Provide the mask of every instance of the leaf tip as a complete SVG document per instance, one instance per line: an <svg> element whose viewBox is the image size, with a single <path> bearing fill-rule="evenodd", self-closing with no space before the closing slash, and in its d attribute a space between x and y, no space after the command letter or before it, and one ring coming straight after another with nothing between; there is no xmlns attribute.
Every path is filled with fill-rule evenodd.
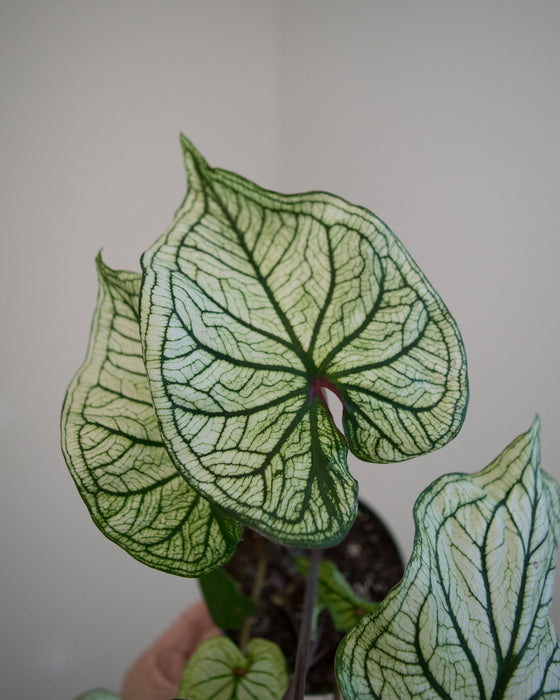
<svg viewBox="0 0 560 700"><path fill-rule="evenodd" d="M105 263L102 256L103 249L101 248L97 254L95 260L96 269L99 276L103 276L109 268Z"/></svg>
<svg viewBox="0 0 560 700"><path fill-rule="evenodd" d="M180 132L180 141L183 151L184 152L182 153L195 151L194 145L192 143L183 132Z"/></svg>
<svg viewBox="0 0 560 700"><path fill-rule="evenodd" d="M180 139L183 155L184 164L187 175L190 179L199 178L201 170L208 170L209 166L207 162L199 151L195 147L193 143L181 131Z"/></svg>

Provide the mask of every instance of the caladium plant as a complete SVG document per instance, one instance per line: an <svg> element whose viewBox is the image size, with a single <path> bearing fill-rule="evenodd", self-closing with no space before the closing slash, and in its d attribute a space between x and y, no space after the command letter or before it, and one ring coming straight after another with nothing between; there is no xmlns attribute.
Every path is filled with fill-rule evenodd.
<svg viewBox="0 0 560 700"><path fill-rule="evenodd" d="M140 561L169 573L193 577L208 575L230 559L246 526L279 543L318 550L342 541L356 517L358 485L347 468L347 451L368 462L397 462L441 448L458 433L464 418L468 397L465 350L455 320L390 228L368 210L321 191L288 196L268 191L233 173L210 167L188 139L181 137L189 189L169 228L142 257L142 274L110 270L98 255L99 292L86 359L69 387L62 413L62 447L70 470L96 524L111 539ZM334 566L315 554L299 568L309 572L310 592L319 585L318 606L329 610L341 630L350 628L372 606L353 593ZM254 639L235 654L225 640L206 645L192 662L207 665L212 655L235 660L219 698L251 697L258 657L268 670L279 654ZM378 650L373 633L345 643L337 665L345 697L386 697L390 683L356 687L348 679L360 665L366 679ZM438 597L407 623L437 638L438 623L446 625ZM215 693L218 686L198 681L212 676L188 666L183 687L187 693ZM326 402L325 389L335 392L343 405L342 432L337 428ZM303 615L302 639L312 635L317 609L310 595ZM291 693L303 694L307 645L303 644ZM495 576L502 576L490 556L479 562L483 577L493 591ZM402 616L404 581L398 603L377 608L371 615ZM444 492L433 505L456 513L455 493ZM418 677L433 672L430 655L419 663ZM404 580L414 578L420 555L414 554ZM429 576L441 574L434 565L426 574L430 596L436 589ZM278 683L270 698L283 696L285 683ZM421 697L446 686L435 672L437 683ZM458 567L443 588L447 591L461 571ZM467 560L474 541L463 538ZM356 629L372 629L370 616ZM277 678L284 678L284 665L277 665ZM462 616L468 618L471 608L465 603Z"/></svg>
<svg viewBox="0 0 560 700"><path fill-rule="evenodd" d="M458 432L464 416L467 392L465 352L455 323L432 287L393 234L371 213L324 192L286 196L267 191L232 173L211 168L185 137L182 144L190 189L169 230L144 254L140 314L145 366L163 438L178 470L195 489L238 521L284 543L322 547L341 541L356 515L357 486L346 465L347 449L366 461L386 462L407 459L442 446ZM344 402L344 439L332 421L322 397L322 387L332 388Z"/></svg>

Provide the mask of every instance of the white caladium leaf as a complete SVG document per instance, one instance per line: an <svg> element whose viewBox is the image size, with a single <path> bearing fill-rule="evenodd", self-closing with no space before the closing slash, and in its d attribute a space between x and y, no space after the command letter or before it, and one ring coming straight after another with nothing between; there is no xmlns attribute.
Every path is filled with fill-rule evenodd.
<svg viewBox="0 0 560 700"><path fill-rule="evenodd" d="M326 546L339 542L353 522L356 510L356 483L347 470L347 444L336 428L323 401L322 388L332 388L344 403L344 429L351 451L363 460L381 462L404 460L440 447L456 435L462 423L468 396L464 350L456 324L434 290L392 232L372 212L322 192L286 196L267 191L233 173L211 168L186 138L182 140L190 189L170 228L143 256L144 279L141 295L141 325L145 359L155 407L167 446L190 483L227 512L273 539L303 546Z"/></svg>
<svg viewBox="0 0 560 700"><path fill-rule="evenodd" d="M70 384L62 412L62 447L70 471L94 521L104 534L143 563L170 573L194 577L226 562L232 555L240 536L240 527L213 507L186 483L174 466L164 446L152 402L142 357L138 313L140 274L132 272L112 271L97 257L99 291L86 360Z"/></svg>
<svg viewBox="0 0 560 700"><path fill-rule="evenodd" d="M108 690L100 688L97 688L80 695L76 700L121 700L119 695Z"/></svg>
<svg viewBox="0 0 560 700"><path fill-rule="evenodd" d="M449 474L435 481L419 498L415 507L416 537L412 556L401 583L392 590L376 611L366 616L343 640L336 658L337 678L345 698L395 700L442 698L468 700L560 698L560 654L556 635L548 615L560 528L560 486L540 468L539 427L537 419L528 433L519 436L494 462L477 474Z"/></svg>
<svg viewBox="0 0 560 700"><path fill-rule="evenodd" d="M228 637L212 637L201 644L192 656L183 675L179 688L179 698L191 700L281 700L287 689L289 678L285 659L278 645L265 639L256 638L249 641L247 657Z"/></svg>

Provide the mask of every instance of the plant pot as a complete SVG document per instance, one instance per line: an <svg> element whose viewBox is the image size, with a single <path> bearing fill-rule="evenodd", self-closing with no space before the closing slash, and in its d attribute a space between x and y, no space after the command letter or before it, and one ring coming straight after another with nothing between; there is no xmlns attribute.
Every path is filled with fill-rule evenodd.
<svg viewBox="0 0 560 700"><path fill-rule="evenodd" d="M232 575L245 595L251 594L258 558L264 556L267 562L265 580L251 631L251 637L264 637L277 643L281 647L289 666L293 671L305 589L305 582L294 562L294 557L305 556L304 550L279 545L246 528L236 553L224 568ZM403 564L397 546L384 524L370 508L360 502L356 520L345 539L338 545L324 550L324 557L334 561L358 596L373 601L380 601L403 576ZM316 645L307 678L306 693L312 695L332 693L335 687L334 670L335 652L344 634L335 630L328 612L324 611L318 617ZM239 631L225 630L234 641L239 642Z"/></svg>

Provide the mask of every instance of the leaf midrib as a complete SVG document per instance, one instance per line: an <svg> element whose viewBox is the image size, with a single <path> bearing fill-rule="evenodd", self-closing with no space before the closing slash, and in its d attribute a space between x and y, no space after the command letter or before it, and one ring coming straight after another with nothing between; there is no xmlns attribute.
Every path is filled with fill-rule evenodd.
<svg viewBox="0 0 560 700"><path fill-rule="evenodd" d="M530 565L530 561L535 552L546 540L547 532L535 547L529 547L525 552L522 568L522 575L519 587L522 594L518 597L515 618L512 629L509 647L506 654L501 659L501 672L490 700L499 700L504 697L511 679L517 670L530 641L536 618L541 607L542 596L544 585L542 586L538 605L530 628L530 632L517 652L514 651L519 635L521 627L521 620L526 596L527 574ZM528 543L532 542L536 519L537 504L531 498L531 515L529 531L531 535ZM514 489L519 485L516 481L507 492L499 506L507 507L507 502ZM531 468L532 464L530 456L523 466L522 473ZM511 520L515 523L512 512L510 514ZM519 539L524 542L520 532Z"/></svg>
<svg viewBox="0 0 560 700"><path fill-rule="evenodd" d="M460 505L455 511L444 518L437 529L436 540L436 546L434 550L434 557L439 585L446 603L446 610L458 639L459 644L466 656L477 684L480 700L485 700L487 696L480 670L477 663L474 655L471 649L455 614L449 592L445 586L443 573L438 552L437 542L448 520L456 517L457 513L461 508ZM471 506L475 501L471 501L461 507L466 507ZM483 501L484 497L482 496L475 500Z"/></svg>
<svg viewBox="0 0 560 700"><path fill-rule="evenodd" d="M231 310L227 308L216 299L212 297L210 302L226 315L232 318L242 326L254 332L256 331L264 337L277 343L293 351L293 345L285 339L270 332L263 328L256 328L250 323L239 316L233 314ZM200 286L196 281L188 280L207 298L209 298L207 293ZM181 284L184 284L184 279L179 271L172 271L171 275L172 281L175 276L181 279Z"/></svg>
<svg viewBox="0 0 560 700"><path fill-rule="evenodd" d="M237 238L238 242L254 272L257 279L264 290L266 295L278 318L281 322L293 344L292 349L300 359L307 371L309 376L314 376L317 370L309 355L304 349L292 326L287 317L281 308L266 281L253 255L249 249L241 232L217 193L211 178L206 176L206 172L201 169L196 159L194 162L200 178L204 182ZM231 187L230 185L225 184L224 186ZM206 199L205 192L202 192Z"/></svg>
<svg viewBox="0 0 560 700"><path fill-rule="evenodd" d="M229 362L235 365L250 368L257 370L269 370L281 372L287 372L299 376L306 377L308 373L297 368L286 365L275 365L270 363L262 364L255 362L238 358L209 346L201 341L191 328L189 330L183 321L174 300L173 307L174 315L178 318L185 333L195 341L197 350L201 350L215 357L219 360ZM274 335L266 333L263 330L262 334L274 340L278 340ZM254 331L254 327L247 323L243 323L246 327ZM228 310L228 314L237 321L241 321L237 316L233 316ZM288 348L293 349L289 344L285 343ZM260 333L262 329L258 329Z"/></svg>

